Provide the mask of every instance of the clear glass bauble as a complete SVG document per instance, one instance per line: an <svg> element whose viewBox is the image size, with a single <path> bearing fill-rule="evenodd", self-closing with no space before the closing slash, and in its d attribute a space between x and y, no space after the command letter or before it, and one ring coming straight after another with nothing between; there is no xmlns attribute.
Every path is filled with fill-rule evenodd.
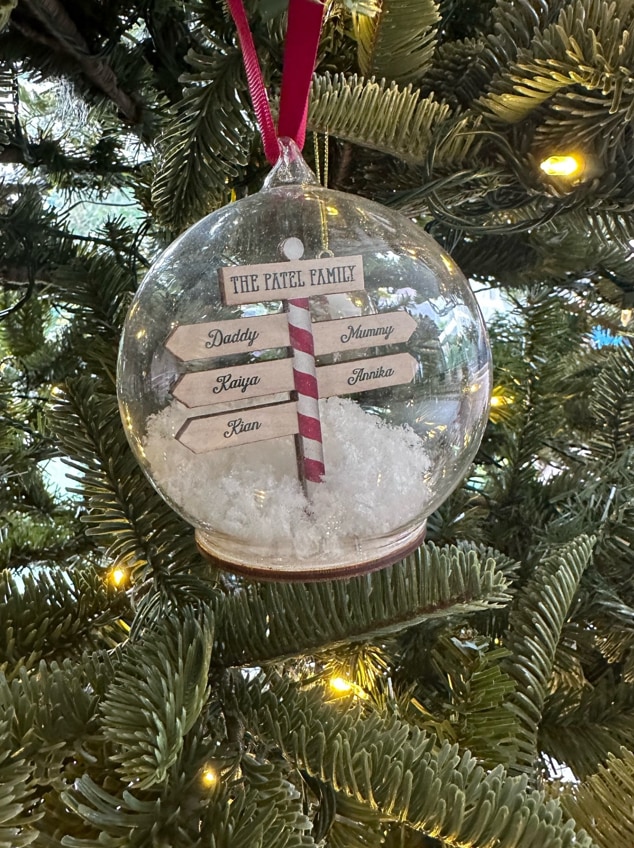
<svg viewBox="0 0 634 848"><path fill-rule="evenodd" d="M227 568L265 579L313 579L349 575L394 562L413 549L423 538L426 517L443 502L464 476L478 448L488 415L491 373L489 345L483 319L467 281L449 255L418 226L400 214L368 200L320 187L293 142L282 142L282 156L259 193L233 203L203 218L172 243L151 267L136 294L125 323L119 355L118 390L122 421L136 458L155 488L195 529L199 547ZM337 343L315 357L320 390L329 367L351 368L346 390L319 400L325 471L323 479L306 494L299 477L297 437L291 434L256 440L246 421L287 419L295 395L292 386L280 385L261 395L255 374L286 369L290 353L288 342L270 341L258 349L258 318L286 313L283 298L225 305L219 285L219 269L284 262L294 250L301 260L362 256L364 288L329 294L325 275L322 286L305 286L315 338L324 328ZM403 376L392 363L409 363ZM204 435L216 426L216 442ZM380 379L363 383L365 373ZM192 397L182 387L195 386Z"/></svg>

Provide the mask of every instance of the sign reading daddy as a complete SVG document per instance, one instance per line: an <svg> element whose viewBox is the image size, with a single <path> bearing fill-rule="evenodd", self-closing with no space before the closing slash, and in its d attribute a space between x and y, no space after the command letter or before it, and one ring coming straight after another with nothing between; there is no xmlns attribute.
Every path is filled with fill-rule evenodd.
<svg viewBox="0 0 634 848"><path fill-rule="evenodd" d="M331 294L362 290L364 285L362 256L349 256L347 257L330 257L308 260L300 260L245 266L231 266L220 268L218 272L223 302L227 305L249 304L262 301L286 300L295 298L310 297L320 294Z"/></svg>

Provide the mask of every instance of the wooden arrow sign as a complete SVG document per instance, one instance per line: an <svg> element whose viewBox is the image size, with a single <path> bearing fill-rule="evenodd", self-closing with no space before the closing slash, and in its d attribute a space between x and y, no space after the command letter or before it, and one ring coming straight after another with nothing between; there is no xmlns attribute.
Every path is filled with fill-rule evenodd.
<svg viewBox="0 0 634 848"><path fill-rule="evenodd" d="M390 386L410 383L416 373L417 363L414 357L406 353L391 355L344 362L318 368L318 383L319 397L328 397L368 391Z"/></svg>
<svg viewBox="0 0 634 848"><path fill-rule="evenodd" d="M167 340L166 347L183 362L243 353L250 353L289 345L288 319L286 313L213 322L178 326ZM416 319L403 310L318 322L312 324L316 356L350 349L357 349L405 342L409 339L417 325Z"/></svg>
<svg viewBox="0 0 634 848"><path fill-rule="evenodd" d="M176 436L181 443L194 453L201 453L234 446L296 434L298 429L297 402L291 402L272 405L254 407L244 410L235 410L219 414L203 416L188 419Z"/></svg>
<svg viewBox="0 0 634 848"><path fill-rule="evenodd" d="M318 296L364 289L363 261L361 256L343 257L330 257L308 260L300 260L244 266L229 266L218 269L222 297L225 305L235 305Z"/></svg>
<svg viewBox="0 0 634 848"><path fill-rule="evenodd" d="M167 340L166 347L182 361L188 361L257 351L289 345L288 319L285 313L229 320L182 325L176 327Z"/></svg>
<svg viewBox="0 0 634 848"><path fill-rule="evenodd" d="M273 394L283 391L290 391L294 385L292 359L277 359L246 365L185 374L178 381L172 390L172 395L189 408Z"/></svg>
<svg viewBox="0 0 634 848"><path fill-rule="evenodd" d="M358 349L405 342L410 338L417 325L416 319L403 310L380 313L370 315L317 322L312 325L315 348L315 353L319 355L351 349Z"/></svg>

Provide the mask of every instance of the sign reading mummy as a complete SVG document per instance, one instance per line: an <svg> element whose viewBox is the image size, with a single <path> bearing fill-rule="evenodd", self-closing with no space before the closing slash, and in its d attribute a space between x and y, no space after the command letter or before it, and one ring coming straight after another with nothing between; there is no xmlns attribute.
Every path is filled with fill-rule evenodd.
<svg viewBox="0 0 634 848"><path fill-rule="evenodd" d="M365 289L362 256L331 257L302 260L303 246L299 239L290 238L281 247L289 262L224 267L218 271L223 302L229 306L283 300L285 313L177 326L165 345L180 361L209 360L234 354L249 354L277 348L292 350L294 356L255 361L245 365L223 366L183 374L172 388L173 396L191 410L231 402L231 408L189 417L175 438L195 453L296 434L303 440L302 423L306 421L305 403L311 403L311 416L318 416L317 398L353 394L409 383L415 376L418 362L406 352L378 355L377 347L402 344L410 338L418 322L404 310L313 322L308 311L309 297L355 292ZM366 350L365 357L317 367L314 357L348 350ZM314 421L300 451L306 464L306 451L314 453ZM311 478L304 467L304 477L312 484L323 474L323 457L317 457L317 472ZM311 374L299 373L308 360ZM253 406L253 399L262 398L264 404ZM299 335L303 349L295 347ZM306 320L294 318L305 313Z"/></svg>

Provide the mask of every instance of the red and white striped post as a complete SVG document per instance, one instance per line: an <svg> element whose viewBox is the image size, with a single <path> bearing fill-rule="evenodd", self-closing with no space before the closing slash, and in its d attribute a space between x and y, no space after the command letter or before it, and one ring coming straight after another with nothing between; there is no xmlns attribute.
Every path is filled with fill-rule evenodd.
<svg viewBox="0 0 634 848"><path fill-rule="evenodd" d="M318 388L309 298L296 298L285 301L288 317L290 343L293 353L293 371L295 391L297 396L298 421L299 433L297 437L298 463L300 474L306 493L310 497L313 487L321 481L325 473L323 446L318 398ZM280 247L282 254L289 260L299 259L303 255L304 247L300 239L292 237L285 240Z"/></svg>

